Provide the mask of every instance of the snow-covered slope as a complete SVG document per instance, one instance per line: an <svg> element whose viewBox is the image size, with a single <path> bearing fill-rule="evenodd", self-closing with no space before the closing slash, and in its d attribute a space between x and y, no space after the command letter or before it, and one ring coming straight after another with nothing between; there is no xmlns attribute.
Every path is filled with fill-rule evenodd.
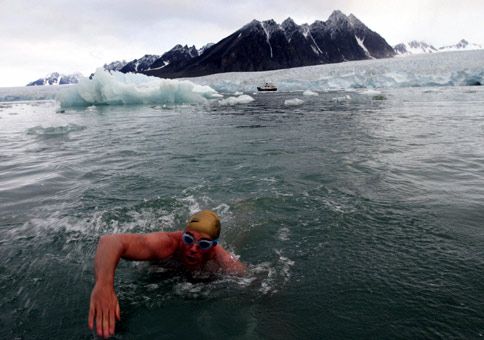
<svg viewBox="0 0 484 340"><path fill-rule="evenodd" d="M110 71L119 71L128 63L124 60L121 61L114 61L108 64L104 64L103 67L105 70Z"/></svg>
<svg viewBox="0 0 484 340"><path fill-rule="evenodd" d="M438 52L438 49L434 47L434 46L423 41L419 41L413 40L413 41L406 43L401 43L394 46L394 49L397 54L402 55L418 54L429 53L433 53Z"/></svg>
<svg viewBox="0 0 484 340"><path fill-rule="evenodd" d="M448 51L455 51L472 50L483 49L483 46L478 44L473 43L469 43L466 39L461 39L457 44L448 46L444 46L439 48L439 51L443 52Z"/></svg>
<svg viewBox="0 0 484 340"><path fill-rule="evenodd" d="M160 58L160 56L158 55L145 55L139 59L135 59L127 63L120 69L118 70L124 73L132 72L134 73L143 71L150 68L150 67L156 60Z"/></svg>
<svg viewBox="0 0 484 340"><path fill-rule="evenodd" d="M27 86L31 86L54 85L58 85L71 84L78 83L80 78L83 77L82 74L78 73L71 74L67 75L61 74L57 72L54 72L42 78L40 78L34 81L27 84Z"/></svg>
<svg viewBox="0 0 484 340"><path fill-rule="evenodd" d="M414 40L410 42L406 43L401 43L394 46L394 49L397 55L402 55L423 54L454 51L459 51L474 50L483 49L482 45L471 43L464 39L461 39L457 44L448 46L444 46L437 48L427 42Z"/></svg>

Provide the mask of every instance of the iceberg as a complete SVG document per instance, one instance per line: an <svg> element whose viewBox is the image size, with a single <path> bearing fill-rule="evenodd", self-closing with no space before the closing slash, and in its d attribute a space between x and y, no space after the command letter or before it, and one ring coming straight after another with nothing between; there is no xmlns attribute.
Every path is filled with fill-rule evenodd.
<svg viewBox="0 0 484 340"><path fill-rule="evenodd" d="M205 103L210 99L221 97L214 89L206 85L199 85L187 80L181 80L163 79L140 74L113 72L106 71L99 67L92 78L82 78L77 86L70 86L58 94L56 98L62 107L101 105L146 104L201 104Z"/></svg>

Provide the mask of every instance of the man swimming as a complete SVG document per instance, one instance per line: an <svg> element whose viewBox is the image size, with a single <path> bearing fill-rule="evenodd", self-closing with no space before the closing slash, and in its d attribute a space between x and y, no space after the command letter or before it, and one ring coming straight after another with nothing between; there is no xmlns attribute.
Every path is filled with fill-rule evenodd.
<svg viewBox="0 0 484 340"><path fill-rule="evenodd" d="M204 210L192 215L184 231L166 232L158 232L143 234L115 234L105 235L100 238L95 257L95 285L91 294L88 321L89 328L93 330L95 324L97 335L106 338L115 334L115 321L120 319L120 306L114 288L114 280L115 270L120 259L139 261L161 261L175 263L189 271L198 271L219 272L238 275L244 274L246 267L239 260L219 245L218 240L221 228L219 216L210 210Z"/></svg>

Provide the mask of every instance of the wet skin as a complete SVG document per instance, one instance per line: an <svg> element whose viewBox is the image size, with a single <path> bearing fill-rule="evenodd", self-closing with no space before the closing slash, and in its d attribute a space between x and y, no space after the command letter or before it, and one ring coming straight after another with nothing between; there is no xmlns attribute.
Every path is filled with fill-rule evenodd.
<svg viewBox="0 0 484 340"><path fill-rule="evenodd" d="M186 244L182 238L183 232L159 232L147 234L115 234L102 236L99 242L95 259L95 272L96 282L91 294L88 325L91 330L95 329L98 336L106 338L115 335L115 323L120 320L120 306L114 288L114 278L115 270L120 259L140 261L166 260L172 258L179 260L184 267L191 271L205 270L240 275L244 275L246 268L239 260L220 246L216 245L207 250L201 250L198 243L201 239L212 240L208 234L188 229L185 230L196 240L191 244Z"/></svg>

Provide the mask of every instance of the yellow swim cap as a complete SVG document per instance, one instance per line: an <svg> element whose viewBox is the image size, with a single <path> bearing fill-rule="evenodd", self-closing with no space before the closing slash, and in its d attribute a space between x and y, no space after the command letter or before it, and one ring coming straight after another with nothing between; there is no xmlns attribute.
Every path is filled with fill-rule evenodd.
<svg viewBox="0 0 484 340"><path fill-rule="evenodd" d="M215 212L208 210L203 210L191 216L186 227L196 231L205 233L209 235L214 239L218 239L220 234L221 226L220 220L218 216Z"/></svg>

